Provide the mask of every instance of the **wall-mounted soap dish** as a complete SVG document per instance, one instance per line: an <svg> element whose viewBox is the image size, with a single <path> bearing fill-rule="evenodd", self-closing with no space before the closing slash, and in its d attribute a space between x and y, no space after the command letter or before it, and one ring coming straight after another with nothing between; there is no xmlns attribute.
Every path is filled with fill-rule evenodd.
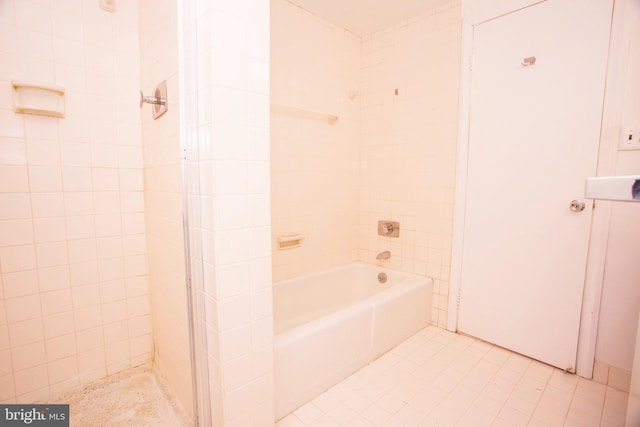
<svg viewBox="0 0 640 427"><path fill-rule="evenodd" d="M65 107L64 88L60 86L52 84L44 84L30 81L20 80L12 80L13 94L13 100L14 112L19 113L41 115L62 118L65 116Z"/></svg>
<svg viewBox="0 0 640 427"><path fill-rule="evenodd" d="M299 233L294 234L282 235L277 238L277 246L279 250L286 249L290 249L300 247L304 238L304 234Z"/></svg>

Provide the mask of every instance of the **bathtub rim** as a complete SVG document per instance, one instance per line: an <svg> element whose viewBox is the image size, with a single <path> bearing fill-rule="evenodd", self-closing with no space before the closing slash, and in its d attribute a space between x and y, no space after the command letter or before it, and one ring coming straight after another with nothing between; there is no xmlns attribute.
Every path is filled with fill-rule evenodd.
<svg viewBox="0 0 640 427"><path fill-rule="evenodd" d="M433 294L434 281L432 277L418 275L414 273L409 273L385 267L378 266L361 261L355 261L355 262L314 273L309 273L304 275L278 282L274 282L273 286L294 281L338 271L343 270L355 265L375 269L379 268L386 272L398 273L410 279L415 279L408 282L395 283L390 285L387 289L358 301L355 303L339 309L307 322L301 324L276 334L274 325L274 349L280 345L284 345L299 336L303 330L307 333L317 331L322 328L327 324L329 318L333 320L329 323L335 323L341 319L345 319L353 312L360 309L375 308L382 303L390 299L396 298L416 290L418 288L425 285L430 288L431 294Z"/></svg>
<svg viewBox="0 0 640 427"><path fill-rule="evenodd" d="M299 280L308 279L313 277L330 273L346 269L353 266L362 266L369 268L381 269L381 272L390 272L394 274L400 274L408 277L423 278L434 280L430 277L408 272L392 268L369 263L364 261L354 261L349 263L343 264L318 271L314 272L306 273L302 275L272 282L272 287L279 286Z"/></svg>

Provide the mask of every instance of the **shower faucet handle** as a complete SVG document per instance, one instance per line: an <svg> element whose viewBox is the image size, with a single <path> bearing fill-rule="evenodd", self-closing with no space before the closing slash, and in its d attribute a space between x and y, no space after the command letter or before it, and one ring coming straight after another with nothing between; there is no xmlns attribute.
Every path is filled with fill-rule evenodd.
<svg viewBox="0 0 640 427"><path fill-rule="evenodd" d="M399 231L400 227L399 222L394 221L380 220L378 223L378 235L382 236L391 237L399 237Z"/></svg>
<svg viewBox="0 0 640 427"><path fill-rule="evenodd" d="M153 96L145 96L140 89L140 108L142 108L143 104L147 103L152 105L152 111L154 120L158 118L167 112L168 108L167 99L167 84L166 79L158 84L154 90Z"/></svg>
<svg viewBox="0 0 640 427"><path fill-rule="evenodd" d="M139 105L141 109L143 105L142 104L147 103L155 105L165 105L166 103L166 99L153 96L145 96L142 91L141 89L140 92L140 101Z"/></svg>

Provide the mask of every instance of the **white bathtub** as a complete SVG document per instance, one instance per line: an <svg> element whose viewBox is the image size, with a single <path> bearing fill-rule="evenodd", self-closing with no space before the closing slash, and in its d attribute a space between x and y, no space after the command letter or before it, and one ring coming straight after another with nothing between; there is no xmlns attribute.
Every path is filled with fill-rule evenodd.
<svg viewBox="0 0 640 427"><path fill-rule="evenodd" d="M274 341L275 395L276 419L280 419L328 389L429 324L433 286L432 280L426 277L391 270L362 263L355 263L322 272L276 283L273 286L275 337ZM388 281L384 284L378 283L379 272L387 273Z"/></svg>

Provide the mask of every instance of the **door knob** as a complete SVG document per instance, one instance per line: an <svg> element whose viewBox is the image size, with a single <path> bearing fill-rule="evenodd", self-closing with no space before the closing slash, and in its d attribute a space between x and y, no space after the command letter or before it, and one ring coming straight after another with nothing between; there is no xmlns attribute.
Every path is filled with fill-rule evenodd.
<svg viewBox="0 0 640 427"><path fill-rule="evenodd" d="M575 212L580 212L584 210L585 208L585 204L584 200L576 199L571 201L570 205L570 209Z"/></svg>

